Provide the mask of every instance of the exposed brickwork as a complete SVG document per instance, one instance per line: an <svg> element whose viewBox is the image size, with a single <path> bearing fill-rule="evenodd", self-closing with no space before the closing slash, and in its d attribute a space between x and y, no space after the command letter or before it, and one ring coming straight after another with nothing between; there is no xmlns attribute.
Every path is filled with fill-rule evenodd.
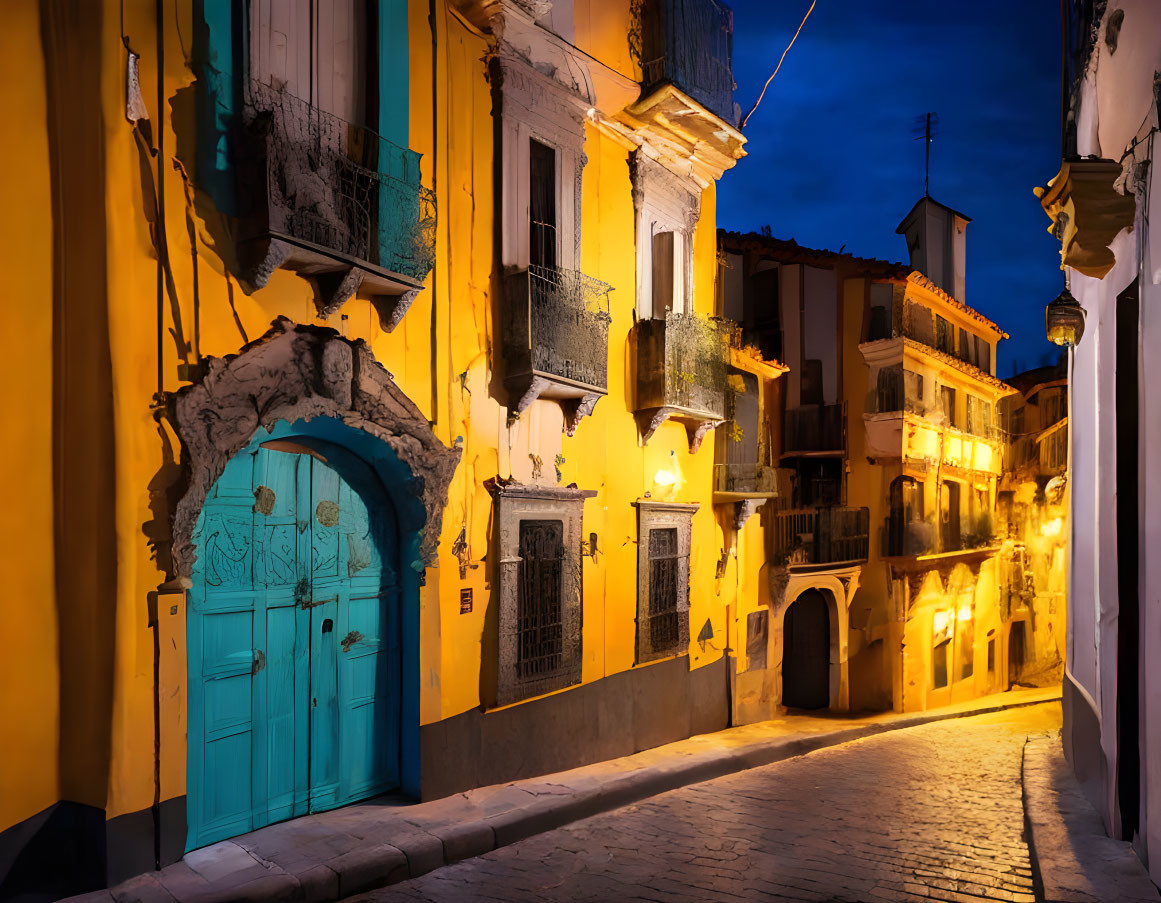
<svg viewBox="0 0 1161 903"><path fill-rule="evenodd" d="M1056 727L1057 716L1046 706L936 723L855 742L667 793L648 801L543 834L362 898L377 901L564 901L646 900L671 902L712 900L969 901L1034 902L1021 792L1021 757L1026 736Z"/></svg>

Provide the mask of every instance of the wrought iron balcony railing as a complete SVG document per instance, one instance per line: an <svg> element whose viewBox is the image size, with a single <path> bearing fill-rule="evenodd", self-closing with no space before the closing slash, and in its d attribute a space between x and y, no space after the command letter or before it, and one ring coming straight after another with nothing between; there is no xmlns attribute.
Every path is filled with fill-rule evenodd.
<svg viewBox="0 0 1161 903"><path fill-rule="evenodd" d="M531 266L506 276L503 303L503 347L507 366L506 385L518 399L512 407L518 415L538 396L571 400L565 405L569 433L607 390L608 333L610 318L608 303L609 285L577 271L551 267Z"/></svg>
<svg viewBox="0 0 1161 903"><path fill-rule="evenodd" d="M714 468L714 492L742 494L769 494L777 491L777 473L774 468L761 464L746 464L731 463L727 464L716 464Z"/></svg>
<svg viewBox="0 0 1161 903"><path fill-rule="evenodd" d="M726 419L726 390L730 343L737 330L736 324L724 319L669 312L664 319L645 319L636 324L637 384L636 411L647 418L641 429L646 441L664 420L671 418L684 422L689 432L691 450L697 450L706 431Z"/></svg>
<svg viewBox="0 0 1161 903"><path fill-rule="evenodd" d="M838 403L827 405L813 405L785 411L783 453L845 452L845 404Z"/></svg>
<svg viewBox="0 0 1161 903"><path fill-rule="evenodd" d="M841 507L836 506L785 510L775 513L773 521L773 559L778 563L817 565L864 561L868 558L869 544L869 509Z"/></svg>
<svg viewBox="0 0 1161 903"><path fill-rule="evenodd" d="M882 555L887 556L914 556L968 552L991 546L996 540L992 517L987 513L936 524L931 518L906 520L900 512L886 517L882 535Z"/></svg>
<svg viewBox="0 0 1161 903"><path fill-rule="evenodd" d="M648 0L643 7L641 21L641 58L643 88L648 92L666 83L674 85L720 118L736 126L733 96L735 85L732 69L732 38L733 22L731 10L718 0Z"/></svg>
<svg viewBox="0 0 1161 903"><path fill-rule="evenodd" d="M435 195L420 182L419 154L393 143L368 128L349 123L281 90L254 80L247 90L238 156L241 192L253 192L242 206L250 211L246 226L247 238L277 242L278 250L252 262L253 282L262 284L275 266L290 266L312 275L360 270L354 289L367 281L373 290L397 295L417 289L434 265ZM332 309L350 296L332 299Z"/></svg>

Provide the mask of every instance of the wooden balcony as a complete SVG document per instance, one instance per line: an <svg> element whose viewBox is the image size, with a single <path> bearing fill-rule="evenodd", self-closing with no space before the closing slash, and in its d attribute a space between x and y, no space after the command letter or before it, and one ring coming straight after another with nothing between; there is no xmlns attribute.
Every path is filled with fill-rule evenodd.
<svg viewBox="0 0 1161 903"><path fill-rule="evenodd" d="M597 401L607 393L608 331L609 327L608 294L611 286L576 271L552 267L532 266L506 276L502 303L503 347L507 369L505 384L514 400L509 409L517 417L538 397L559 399L564 409L566 433L572 436L580 420L592 411Z"/></svg>
<svg viewBox="0 0 1161 903"><path fill-rule="evenodd" d="M865 561L869 551L869 509L840 507L835 506L784 510L775 514L773 530L773 561L792 566L824 566Z"/></svg>

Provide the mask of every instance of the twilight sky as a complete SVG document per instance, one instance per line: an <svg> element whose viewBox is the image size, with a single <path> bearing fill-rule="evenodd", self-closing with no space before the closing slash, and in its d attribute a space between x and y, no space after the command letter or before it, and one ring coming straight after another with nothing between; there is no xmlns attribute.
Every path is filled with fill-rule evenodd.
<svg viewBox="0 0 1161 903"><path fill-rule="evenodd" d="M1031 191L1059 170L1060 25L1058 0L820 0L746 130L748 155L719 182L718 226L749 231L768 223L775 238L793 238L803 245L907 262L906 244L894 229L923 192L923 140L913 140L916 115L937 111L941 120L932 146L931 195L972 218L967 234L967 301L1012 335L999 345L998 376L1054 361L1057 349L1044 339L1044 307L1062 288L1058 245L1046 231L1049 222ZM810 3L806 0L726 0L734 10L735 99L746 115Z"/></svg>

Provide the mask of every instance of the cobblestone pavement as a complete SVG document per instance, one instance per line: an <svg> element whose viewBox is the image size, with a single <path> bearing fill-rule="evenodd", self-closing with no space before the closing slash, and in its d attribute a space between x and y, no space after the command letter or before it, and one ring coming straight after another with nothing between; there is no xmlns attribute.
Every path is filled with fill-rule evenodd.
<svg viewBox="0 0 1161 903"><path fill-rule="evenodd" d="M877 901L1034 901L1021 795L1021 754L1026 737L1060 727L1059 705L1045 705L945 721L868 738L675 791L529 839L356 899L378 903L492 901L649 901L653 903L750 900Z"/></svg>

